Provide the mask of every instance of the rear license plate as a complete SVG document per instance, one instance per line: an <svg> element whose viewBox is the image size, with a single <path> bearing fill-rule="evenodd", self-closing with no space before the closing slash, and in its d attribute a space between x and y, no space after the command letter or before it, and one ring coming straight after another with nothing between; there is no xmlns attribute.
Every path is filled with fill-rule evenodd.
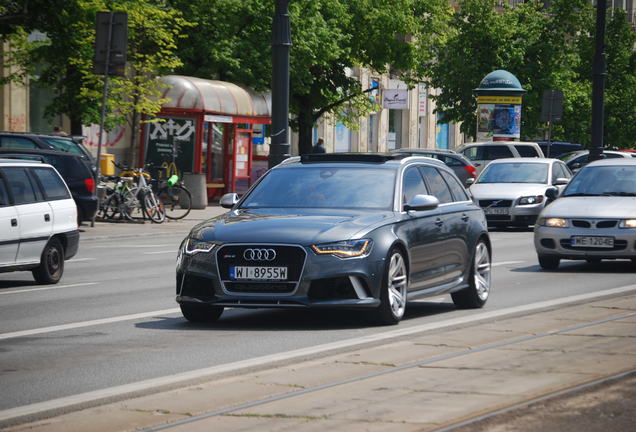
<svg viewBox="0 0 636 432"><path fill-rule="evenodd" d="M614 238L605 236L571 236L571 245L577 247L586 247L609 248L614 248Z"/></svg>
<svg viewBox="0 0 636 432"><path fill-rule="evenodd" d="M505 208L499 207L487 207L483 209L485 214L488 215L508 215L509 213L509 208L503 207Z"/></svg>
<svg viewBox="0 0 636 432"><path fill-rule="evenodd" d="M230 266L230 279L237 280L247 279L254 280L286 280L288 267L277 267L255 266Z"/></svg>

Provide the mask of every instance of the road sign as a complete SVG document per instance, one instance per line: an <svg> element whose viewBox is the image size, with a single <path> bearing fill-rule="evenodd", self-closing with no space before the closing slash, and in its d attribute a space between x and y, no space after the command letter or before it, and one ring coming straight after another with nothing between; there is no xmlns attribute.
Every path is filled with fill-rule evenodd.
<svg viewBox="0 0 636 432"><path fill-rule="evenodd" d="M560 90L547 90L543 92L541 115L541 121L543 123L560 121L562 117L563 107L563 92Z"/></svg>
<svg viewBox="0 0 636 432"><path fill-rule="evenodd" d="M106 73L106 63L110 63L107 69L109 75L114 75L125 76L125 71L127 44L127 16L126 12L97 12L96 23L96 29L95 52L93 72L96 74L102 75ZM110 51L109 48L109 38L110 40Z"/></svg>

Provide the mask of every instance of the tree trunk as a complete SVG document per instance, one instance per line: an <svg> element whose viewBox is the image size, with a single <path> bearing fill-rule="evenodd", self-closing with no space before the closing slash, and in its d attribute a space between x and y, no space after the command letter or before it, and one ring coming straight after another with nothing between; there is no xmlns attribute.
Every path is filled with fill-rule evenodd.
<svg viewBox="0 0 636 432"><path fill-rule="evenodd" d="M81 118L79 115L75 115L71 114L70 119L71 131L71 135L75 136L79 136L83 135L82 130L82 123Z"/></svg>
<svg viewBox="0 0 636 432"><path fill-rule="evenodd" d="M297 97L299 110L298 117L298 128L299 142L298 146L300 155L312 153L312 143L313 115L313 108L308 97Z"/></svg>

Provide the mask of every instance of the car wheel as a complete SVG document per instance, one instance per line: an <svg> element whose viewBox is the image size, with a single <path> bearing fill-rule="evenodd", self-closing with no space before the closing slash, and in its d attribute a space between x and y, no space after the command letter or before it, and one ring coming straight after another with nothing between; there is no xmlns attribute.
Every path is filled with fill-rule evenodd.
<svg viewBox="0 0 636 432"><path fill-rule="evenodd" d="M491 285L491 258L489 249L485 242L480 240L476 246L470 273L469 282L469 287L457 292L451 293L452 300L457 307L462 308L480 308L484 306L489 296Z"/></svg>
<svg viewBox="0 0 636 432"><path fill-rule="evenodd" d="M402 252L398 249L394 247L390 252L386 261L382 287L380 295L380 304L378 312L379 323L386 325L393 325L398 323L404 315L406 306L408 279L408 275L407 266Z"/></svg>
<svg viewBox="0 0 636 432"><path fill-rule="evenodd" d="M64 268L64 250L62 245L57 239L53 238L47 244L42 252L41 259L39 266L32 271L35 281L41 284L55 284L61 279Z"/></svg>
<svg viewBox="0 0 636 432"><path fill-rule="evenodd" d="M550 270L554 270L558 268L560 262L560 258L556 256L548 255L538 255L538 260L540 265L543 269Z"/></svg>
<svg viewBox="0 0 636 432"><path fill-rule="evenodd" d="M223 306L198 305L182 304L180 306L183 315L188 321L198 323L209 323L216 322L219 318L224 310Z"/></svg>

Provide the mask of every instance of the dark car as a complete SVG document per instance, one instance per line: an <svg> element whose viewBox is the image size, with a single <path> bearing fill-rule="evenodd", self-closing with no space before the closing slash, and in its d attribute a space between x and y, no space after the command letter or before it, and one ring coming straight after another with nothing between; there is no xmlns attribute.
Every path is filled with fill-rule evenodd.
<svg viewBox="0 0 636 432"><path fill-rule="evenodd" d="M40 149L20 149L20 150L0 148L0 157L5 158L29 160L38 160L49 164L56 168L66 183L77 206L77 220L79 225L83 221L88 221L93 219L97 209L97 198L95 192L95 183L93 174L84 162L83 158L79 155L50 150Z"/></svg>
<svg viewBox="0 0 636 432"><path fill-rule="evenodd" d="M94 172L95 168L95 159L88 149L82 143L84 137L69 136L23 132L0 132L0 149L40 149L55 150L80 156L86 165Z"/></svg>
<svg viewBox="0 0 636 432"><path fill-rule="evenodd" d="M194 227L179 247L176 276L176 298L186 319L196 322L211 322L219 318L225 307L266 308L357 308L371 310L381 324L396 324L404 316L407 300L450 292L455 305L462 308L478 308L484 305L490 293L491 246L482 209L474 203L451 169L439 161L407 154L352 154L328 153L305 155L288 159L268 172L239 200L237 194L225 194L220 205L232 209L228 213L201 223Z"/></svg>
<svg viewBox="0 0 636 432"><path fill-rule="evenodd" d="M583 146L581 144L568 142L556 141L537 141L544 154L546 158L559 158L560 156L573 151L583 150Z"/></svg>
<svg viewBox="0 0 636 432"><path fill-rule="evenodd" d="M401 152L428 157L440 160L452 169L464 186L468 186L477 178L477 168L466 158L464 156L449 150L440 150L413 148L396 149L396 152Z"/></svg>
<svg viewBox="0 0 636 432"><path fill-rule="evenodd" d="M581 150L564 154L558 158L564 161L570 170L575 173L583 167L589 163L589 150ZM602 159L625 158L630 158L630 153L615 151L607 150L603 150L601 157Z"/></svg>

